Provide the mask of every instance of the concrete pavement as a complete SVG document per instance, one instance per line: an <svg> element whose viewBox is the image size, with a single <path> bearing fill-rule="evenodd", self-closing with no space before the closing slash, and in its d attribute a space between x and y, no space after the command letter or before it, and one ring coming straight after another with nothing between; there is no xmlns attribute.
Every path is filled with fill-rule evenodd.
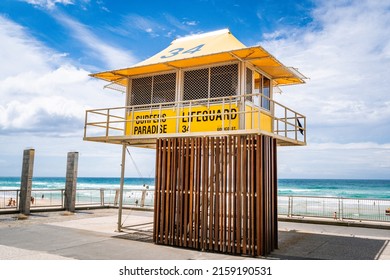
<svg viewBox="0 0 390 280"><path fill-rule="evenodd" d="M201 260L208 259L212 260L245 259L246 257L209 253L152 244L153 213L144 211L124 210L123 220L125 228L124 232L116 232L117 209L96 209L90 210L76 211L75 215L67 215L63 212L52 212L32 213L27 220L16 220L17 214L0 215L0 260L43 260L60 259L101 260L183 260L194 259ZM279 248L266 258L271 259L318 259L341 260L362 260L385 259L390 260L390 229L383 229L293 222L279 221Z"/></svg>

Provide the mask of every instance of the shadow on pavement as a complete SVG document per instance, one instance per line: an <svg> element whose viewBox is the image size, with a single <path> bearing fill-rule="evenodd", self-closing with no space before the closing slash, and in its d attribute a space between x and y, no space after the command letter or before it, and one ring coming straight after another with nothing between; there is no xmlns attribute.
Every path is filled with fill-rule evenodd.
<svg viewBox="0 0 390 280"><path fill-rule="evenodd" d="M300 233L292 231L287 232L279 232L279 249L275 250L269 257L280 259L314 259L337 260L373 260L378 258L388 242L387 240L370 239L366 238L351 237L330 235L309 233Z"/></svg>

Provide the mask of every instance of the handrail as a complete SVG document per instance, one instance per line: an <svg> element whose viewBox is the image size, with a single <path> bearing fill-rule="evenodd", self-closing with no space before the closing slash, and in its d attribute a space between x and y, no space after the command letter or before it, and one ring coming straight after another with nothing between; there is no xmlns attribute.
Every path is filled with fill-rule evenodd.
<svg viewBox="0 0 390 280"><path fill-rule="evenodd" d="M221 121L221 129L217 132L228 133L242 131L254 131L270 133L283 140L289 142L302 145L306 144L306 117L299 113L264 95L260 94L250 94L203 99L189 100L183 100L172 102L136 105L128 106L93 109L86 110L84 133L84 139L89 140L93 138L103 137L106 142L112 137L128 137L133 139L140 138L144 139L148 137L142 134L137 136L133 130L140 120L134 118L135 113L148 111L154 117L141 120L147 122L147 127L153 122L158 128L172 120L176 122L173 131L167 132L161 131L157 129L156 133L149 134L149 138L155 138L164 134L164 136L171 134L191 136L195 132L201 132L194 129L194 119L205 120L218 116ZM262 116L270 118L269 119L271 129L263 127L261 120ZM268 100L270 110L261 107L253 101L256 99L264 104L264 100ZM218 113L210 111L210 107L215 105L219 105L223 107ZM208 108L201 112L197 109L202 103ZM162 114L172 107L172 114ZM238 118L235 126L232 121L233 118ZM126 130L131 129L131 134ZM243 101L245 105L241 106Z"/></svg>

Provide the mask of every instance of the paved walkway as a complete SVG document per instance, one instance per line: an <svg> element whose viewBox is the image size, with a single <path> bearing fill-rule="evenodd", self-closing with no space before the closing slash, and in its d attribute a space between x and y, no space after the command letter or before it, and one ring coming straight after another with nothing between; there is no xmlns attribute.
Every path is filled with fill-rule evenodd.
<svg viewBox="0 0 390 280"><path fill-rule="evenodd" d="M0 260L40 260L63 259L98 260L151 260L186 260L190 259L209 260L245 259L244 257L221 254L216 254L156 245L151 242L151 234L153 217L151 212L128 210L124 211L123 219L125 228L125 232L116 232L117 209L98 209L78 211L73 215L67 215L63 212L50 212L34 213L25 220L16 220L17 215L0 215ZM361 260L384 259L390 260L390 229L381 229L306 223L286 222L279 222L279 248L266 258L273 259L304 259Z"/></svg>

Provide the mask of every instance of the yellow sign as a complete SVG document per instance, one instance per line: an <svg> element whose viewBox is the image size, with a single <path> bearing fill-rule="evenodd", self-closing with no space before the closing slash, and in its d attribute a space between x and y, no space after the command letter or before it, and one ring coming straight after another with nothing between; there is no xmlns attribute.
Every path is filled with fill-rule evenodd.
<svg viewBox="0 0 390 280"><path fill-rule="evenodd" d="M126 135L138 135L157 134L176 133L176 111L171 109L160 110L137 111L129 113L127 119L126 131Z"/></svg>
<svg viewBox="0 0 390 280"><path fill-rule="evenodd" d="M237 114L238 110L237 106L229 106L216 105L207 107L205 106L200 106L189 108L182 108L180 115L180 133L191 132L218 131L238 130L239 126L238 120L239 118Z"/></svg>
<svg viewBox="0 0 390 280"><path fill-rule="evenodd" d="M236 130L239 128L238 117L238 110L237 106L210 105L212 106L206 106L186 107L178 110L174 108L158 110L138 111L130 112L127 118L126 135L142 135L155 134L178 133L198 132L209 131L219 131Z"/></svg>

